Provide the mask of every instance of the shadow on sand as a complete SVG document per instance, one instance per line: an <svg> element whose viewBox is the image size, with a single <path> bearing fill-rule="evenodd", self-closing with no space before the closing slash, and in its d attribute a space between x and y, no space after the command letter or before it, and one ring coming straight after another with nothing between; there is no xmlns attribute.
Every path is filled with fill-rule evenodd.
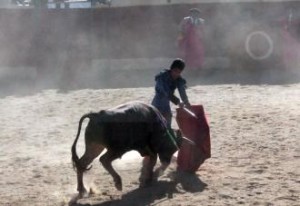
<svg viewBox="0 0 300 206"><path fill-rule="evenodd" d="M173 172L169 174L173 181L158 181L154 183L150 186L145 188L138 188L127 193L123 195L120 199L116 200L112 200L99 203L91 204L83 204L77 203L69 204L72 206L125 206L123 205L130 206L140 206L153 205L157 205L172 198L174 194L179 194L188 192L191 193L202 192L207 186L207 184L201 181L199 177L195 174L179 172Z"/></svg>

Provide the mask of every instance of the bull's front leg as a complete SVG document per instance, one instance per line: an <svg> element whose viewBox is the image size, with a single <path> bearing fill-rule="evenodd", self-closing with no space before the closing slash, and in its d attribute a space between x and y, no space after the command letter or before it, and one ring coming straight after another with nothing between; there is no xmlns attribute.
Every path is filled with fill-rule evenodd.
<svg viewBox="0 0 300 206"><path fill-rule="evenodd" d="M162 162L161 166L160 166L157 168L156 169L153 175L153 178L156 179L162 175L163 175L164 171L166 170L170 163Z"/></svg>
<svg viewBox="0 0 300 206"><path fill-rule="evenodd" d="M153 155L155 154L148 156L144 157L142 164L141 174L139 179L140 183L140 187L144 187L149 185L153 180L153 169L157 161L157 155Z"/></svg>

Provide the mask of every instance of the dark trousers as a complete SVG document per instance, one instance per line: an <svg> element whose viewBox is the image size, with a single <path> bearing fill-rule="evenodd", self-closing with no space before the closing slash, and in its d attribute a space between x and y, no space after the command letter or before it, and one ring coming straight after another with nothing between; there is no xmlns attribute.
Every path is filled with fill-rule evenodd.
<svg viewBox="0 0 300 206"><path fill-rule="evenodd" d="M172 122L172 113L170 112L164 112L166 113L162 113L163 117L166 119L167 123L167 127L170 128L171 128Z"/></svg>

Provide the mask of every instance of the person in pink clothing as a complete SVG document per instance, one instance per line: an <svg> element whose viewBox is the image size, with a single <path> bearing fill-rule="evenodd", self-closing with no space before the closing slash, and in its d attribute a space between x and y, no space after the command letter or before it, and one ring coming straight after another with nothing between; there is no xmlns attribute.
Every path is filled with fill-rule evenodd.
<svg viewBox="0 0 300 206"><path fill-rule="evenodd" d="M299 27L300 23L300 17L298 14L298 19L295 15L292 9L290 9L287 18L284 18L282 22L283 24L283 28L281 32L282 34L282 38L283 42L282 46L283 52L283 62L285 66L286 69L293 74L297 74L298 66L299 64L300 66L300 31Z"/></svg>
<svg viewBox="0 0 300 206"><path fill-rule="evenodd" d="M202 68L204 60L204 43L203 45L204 37L204 19L200 18L200 10L196 8L193 8L189 10L191 15L184 17L180 24L180 33L178 39L178 44L181 58L186 62L186 67L190 70L194 71L198 71Z"/></svg>

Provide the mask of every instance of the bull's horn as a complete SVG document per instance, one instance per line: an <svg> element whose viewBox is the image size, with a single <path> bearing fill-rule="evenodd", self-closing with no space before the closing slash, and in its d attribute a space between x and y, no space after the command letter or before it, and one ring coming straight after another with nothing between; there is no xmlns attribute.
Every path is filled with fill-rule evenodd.
<svg viewBox="0 0 300 206"><path fill-rule="evenodd" d="M181 137L184 139L182 140L187 140L185 141L191 145L196 146L196 143L193 141L185 137Z"/></svg>

